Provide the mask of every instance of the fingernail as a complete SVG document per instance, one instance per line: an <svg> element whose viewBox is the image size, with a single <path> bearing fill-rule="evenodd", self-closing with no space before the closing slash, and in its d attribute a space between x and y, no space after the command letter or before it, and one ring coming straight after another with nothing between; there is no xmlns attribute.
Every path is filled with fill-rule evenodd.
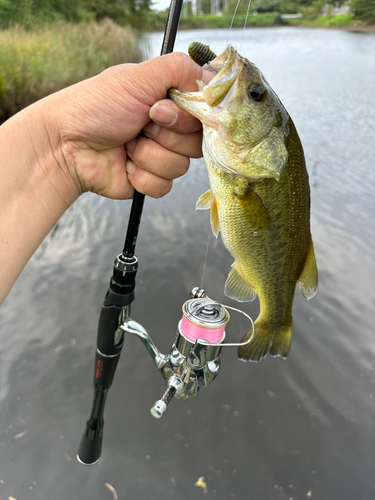
<svg viewBox="0 0 375 500"><path fill-rule="evenodd" d="M125 147L127 151L131 152L133 151L137 141L137 139L133 139L133 140L125 144Z"/></svg>
<svg viewBox="0 0 375 500"><path fill-rule="evenodd" d="M173 125L177 118L177 112L174 107L162 104L156 103L150 110L149 117L155 122L157 122L163 125Z"/></svg>
<svg viewBox="0 0 375 500"><path fill-rule="evenodd" d="M128 174L128 175L132 175L134 172L136 168L136 167L135 163L130 160L127 160L125 166L126 170Z"/></svg>
<svg viewBox="0 0 375 500"><path fill-rule="evenodd" d="M143 128L143 132L149 137L155 137L159 129L159 125L151 121Z"/></svg>

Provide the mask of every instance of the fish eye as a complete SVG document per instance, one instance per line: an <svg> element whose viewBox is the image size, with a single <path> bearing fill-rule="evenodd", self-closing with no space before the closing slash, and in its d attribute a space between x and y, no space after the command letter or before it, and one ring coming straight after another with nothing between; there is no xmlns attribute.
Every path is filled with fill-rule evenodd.
<svg viewBox="0 0 375 500"><path fill-rule="evenodd" d="M252 83L248 89L248 94L251 99L257 102L264 102L267 97L267 90L261 85L256 83Z"/></svg>

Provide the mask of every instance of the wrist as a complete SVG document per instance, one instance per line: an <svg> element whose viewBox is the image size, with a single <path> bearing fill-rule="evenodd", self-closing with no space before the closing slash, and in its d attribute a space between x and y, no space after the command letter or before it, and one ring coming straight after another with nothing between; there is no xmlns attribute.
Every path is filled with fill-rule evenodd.
<svg viewBox="0 0 375 500"><path fill-rule="evenodd" d="M70 170L64 158L59 120L60 114L58 96L52 95L38 102L24 110L25 116L21 118L26 125L26 131L29 141L27 148L32 152L28 162L29 170L32 175L30 179L32 193L37 196L42 189L56 212L61 212L60 215L78 198L81 193L77 187Z"/></svg>
<svg viewBox="0 0 375 500"><path fill-rule="evenodd" d="M23 268L34 252L67 208L75 201L79 193L71 177L63 165L59 151L59 140L55 123L49 109L49 103L45 100L30 106L9 120L0 127L0 170L2 177L0 185L0 304Z"/></svg>

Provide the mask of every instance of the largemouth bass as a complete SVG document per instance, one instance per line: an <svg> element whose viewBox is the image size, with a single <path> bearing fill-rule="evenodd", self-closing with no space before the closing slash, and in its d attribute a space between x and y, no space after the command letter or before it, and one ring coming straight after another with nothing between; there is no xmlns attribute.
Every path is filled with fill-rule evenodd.
<svg viewBox="0 0 375 500"><path fill-rule="evenodd" d="M229 45L225 51L209 64L219 73L206 85L198 81L199 92L184 92L174 89L170 90L170 97L179 105L200 120L203 126L203 150L211 189L203 194L197 202L197 209L210 209L211 228L216 237L221 232L223 243L235 259L225 285L225 295L239 301L252 301L258 294L261 312L255 322L254 340L238 350L239 358L246 360L259 360L268 354L285 357L289 354L292 335L293 321L291 312L296 282L306 300L312 298L317 290L318 275L310 231L310 190L302 145L292 120L277 96L258 68ZM249 331L242 340L247 341L253 331Z"/></svg>

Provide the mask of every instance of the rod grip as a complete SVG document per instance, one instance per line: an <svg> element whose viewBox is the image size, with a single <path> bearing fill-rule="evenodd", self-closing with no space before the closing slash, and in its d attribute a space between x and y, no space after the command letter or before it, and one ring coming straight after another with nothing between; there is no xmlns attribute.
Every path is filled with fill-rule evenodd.
<svg viewBox="0 0 375 500"><path fill-rule="evenodd" d="M98 461L101 455L104 423L104 411L106 398L109 390L112 384L118 362L120 357L120 353L114 356L105 356L97 350L95 362L94 387L95 390L92 410L79 446L77 457L80 462L85 465L92 465Z"/></svg>

